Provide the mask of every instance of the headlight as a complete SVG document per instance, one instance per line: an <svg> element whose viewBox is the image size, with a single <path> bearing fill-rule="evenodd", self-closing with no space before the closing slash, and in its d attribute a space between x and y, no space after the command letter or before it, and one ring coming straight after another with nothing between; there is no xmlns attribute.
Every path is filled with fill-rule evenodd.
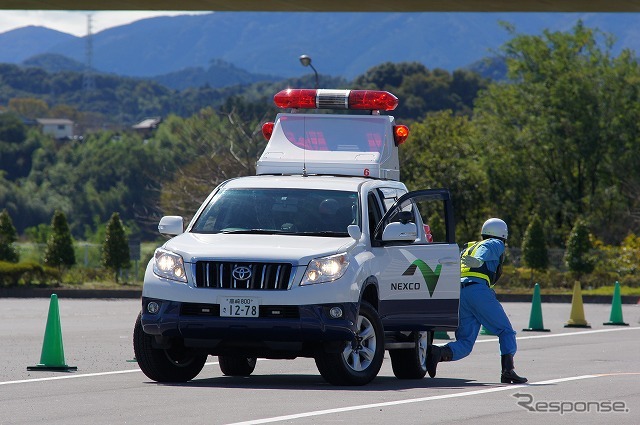
<svg viewBox="0 0 640 425"><path fill-rule="evenodd" d="M182 282L187 282L183 259L180 255L159 248L155 250L153 269L155 274L161 277Z"/></svg>
<svg viewBox="0 0 640 425"><path fill-rule="evenodd" d="M318 258L311 261L308 266L302 281L301 285L321 283L333 281L343 276L348 266L349 262L346 254L342 253L326 257Z"/></svg>

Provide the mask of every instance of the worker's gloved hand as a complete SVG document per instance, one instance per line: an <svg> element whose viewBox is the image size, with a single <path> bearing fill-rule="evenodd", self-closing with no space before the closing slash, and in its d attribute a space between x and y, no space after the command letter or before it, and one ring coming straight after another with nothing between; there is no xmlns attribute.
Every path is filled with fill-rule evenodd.
<svg viewBox="0 0 640 425"><path fill-rule="evenodd" d="M467 255L468 256L463 256L461 259L461 263L463 267L470 268L477 268L481 267L484 263L485 262L475 257Z"/></svg>

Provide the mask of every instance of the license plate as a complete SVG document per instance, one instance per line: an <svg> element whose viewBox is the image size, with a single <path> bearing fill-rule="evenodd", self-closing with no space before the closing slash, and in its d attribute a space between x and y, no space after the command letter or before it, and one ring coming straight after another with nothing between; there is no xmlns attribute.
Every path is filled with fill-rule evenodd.
<svg viewBox="0 0 640 425"><path fill-rule="evenodd" d="M259 317L259 302L257 298L237 297L226 297L221 299L220 306L220 317Z"/></svg>

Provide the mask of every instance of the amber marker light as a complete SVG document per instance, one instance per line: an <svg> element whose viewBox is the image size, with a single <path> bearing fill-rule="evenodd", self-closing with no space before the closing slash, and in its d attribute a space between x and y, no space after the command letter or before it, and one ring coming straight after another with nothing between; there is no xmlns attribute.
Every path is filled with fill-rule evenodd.
<svg viewBox="0 0 640 425"><path fill-rule="evenodd" d="M396 146L399 146L405 142L409 135L409 130L407 126L403 125L397 125L393 127L394 139Z"/></svg>

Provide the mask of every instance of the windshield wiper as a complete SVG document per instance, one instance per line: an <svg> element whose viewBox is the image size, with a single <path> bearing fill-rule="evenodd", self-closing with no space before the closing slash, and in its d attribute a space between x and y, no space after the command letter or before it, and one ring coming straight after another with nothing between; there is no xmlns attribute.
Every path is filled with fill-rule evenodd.
<svg viewBox="0 0 640 425"><path fill-rule="evenodd" d="M219 233L228 234L290 234L291 232L277 230L271 229L246 229L231 228L225 229L220 231Z"/></svg>
<svg viewBox="0 0 640 425"><path fill-rule="evenodd" d="M328 231L319 231L317 232L299 232L295 233L296 235L307 236L319 236L338 237L346 237L350 235L346 232Z"/></svg>
<svg viewBox="0 0 640 425"><path fill-rule="evenodd" d="M227 228L229 229L224 229L216 233L229 234L255 234L276 235L274 234L283 235L306 236L335 237L345 237L349 236L347 232L326 231L308 232L303 232L289 231L270 229L251 229L231 228Z"/></svg>

